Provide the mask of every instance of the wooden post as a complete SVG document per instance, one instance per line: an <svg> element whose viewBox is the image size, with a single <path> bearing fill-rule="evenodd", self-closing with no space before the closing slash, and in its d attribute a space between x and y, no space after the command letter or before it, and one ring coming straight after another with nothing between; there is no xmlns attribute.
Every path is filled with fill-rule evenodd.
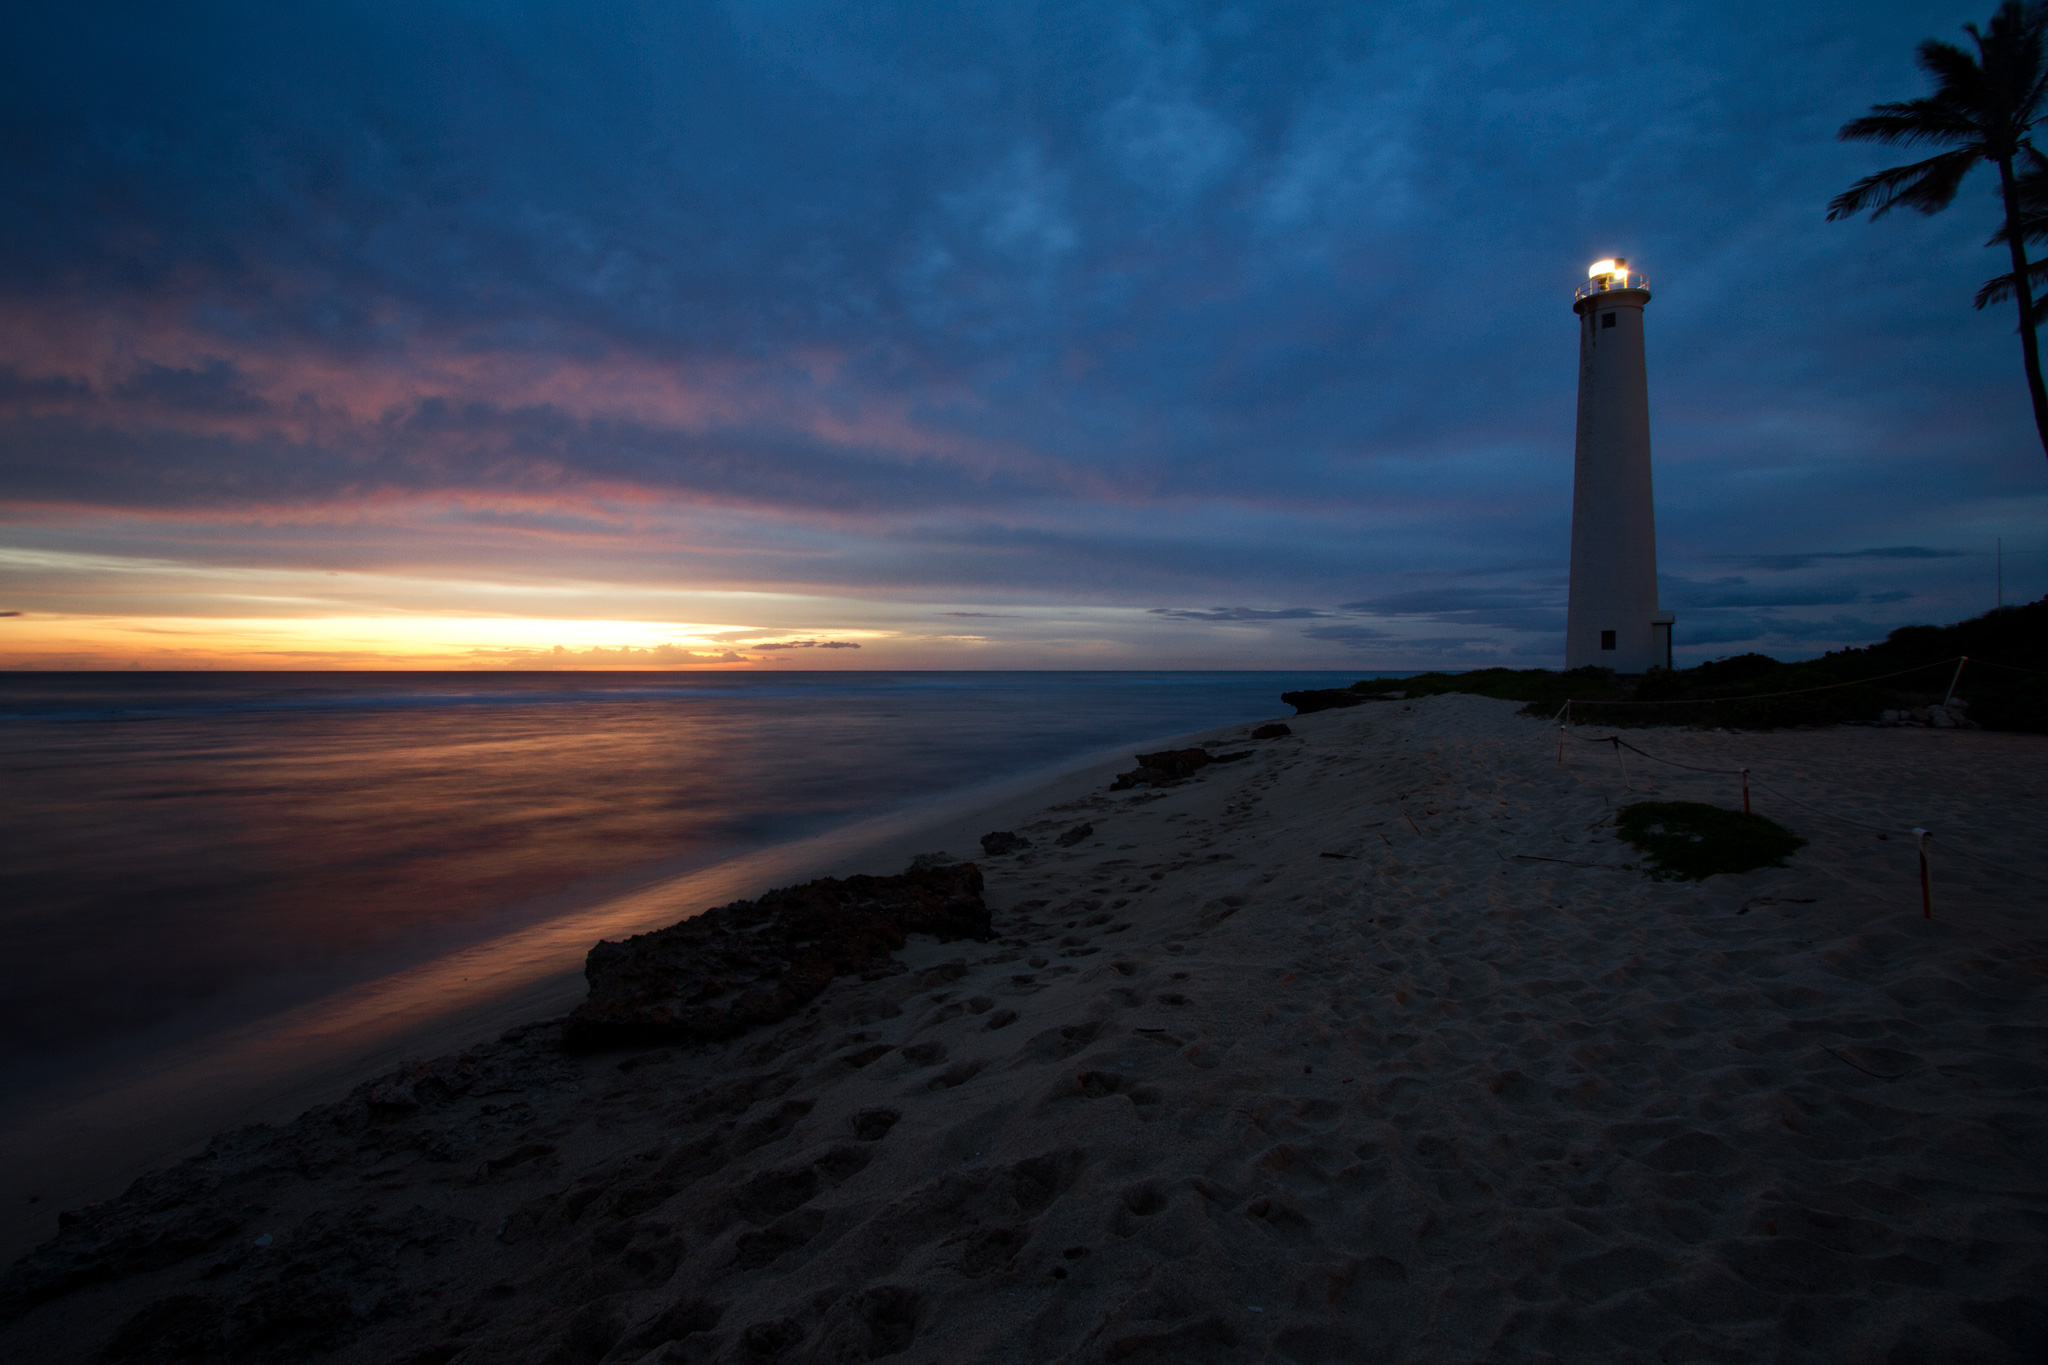
<svg viewBox="0 0 2048 1365"><path fill-rule="evenodd" d="M1944 698L1943 705L1945 709L1953 698L1963 670L1968 661L1967 656L1961 656L1950 686Z"/></svg>
<svg viewBox="0 0 2048 1365"><path fill-rule="evenodd" d="M1745 814L1751 813L1751 803L1749 787L1749 769L1745 768L1741 770L1743 809Z"/></svg>
<svg viewBox="0 0 2048 1365"><path fill-rule="evenodd" d="M1927 847L1930 831L1916 826L1912 832L1916 835L1920 869L1920 879L1923 901L1923 917L1932 920L1931 900L1931 875Z"/></svg>

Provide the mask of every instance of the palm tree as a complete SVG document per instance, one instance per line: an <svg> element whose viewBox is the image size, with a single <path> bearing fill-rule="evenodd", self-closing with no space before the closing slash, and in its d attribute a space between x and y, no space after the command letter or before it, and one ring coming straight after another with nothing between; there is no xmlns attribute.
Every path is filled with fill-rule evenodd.
<svg viewBox="0 0 2048 1365"><path fill-rule="evenodd" d="M2048 30L2048 0L2003 0L1984 33L1973 24L1963 26L1977 49L1975 57L1956 45L1931 39L1919 44L1916 64L1937 83L1934 95L1904 102L1874 105L1869 114L1845 124L1838 134L1843 141L1871 141L1886 145L1926 144L1951 148L1933 157L1866 176L1829 203L1830 222L1870 209L1873 220L1904 204L1931 215L1952 203L1966 174L1981 161L1998 167L2005 224L1993 241L2003 241L2011 253L2012 273L1987 284L1979 296L1979 308L2010 295L2017 298L2024 363L2038 432L2048 454L2048 389L2042 378L2033 295L2036 275L2026 256L2028 232L2017 163L2023 161L2030 172L2048 169L2048 162L2029 140L2048 92L2048 64L2044 64L2044 30Z"/></svg>
<svg viewBox="0 0 2048 1365"><path fill-rule="evenodd" d="M2029 159L2033 164L2018 176L2019 228L2023 242L2037 244L2048 240L2048 159L2036 153ZM2034 302L2034 317L2036 326L2048 312L2048 299L2043 299L2041 291L2048 283L2048 258L2033 260L2026 269ZM1991 304L2002 302L2015 296L2014 274L2008 273L1986 282L1976 295L1976 307L1981 310ZM2010 237L2010 226L2001 226L1986 245L2005 245Z"/></svg>

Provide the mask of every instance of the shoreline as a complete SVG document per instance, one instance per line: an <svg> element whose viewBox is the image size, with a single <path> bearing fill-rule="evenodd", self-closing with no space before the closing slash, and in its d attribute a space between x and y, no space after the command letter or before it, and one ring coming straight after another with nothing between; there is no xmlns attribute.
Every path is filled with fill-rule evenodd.
<svg viewBox="0 0 2048 1365"><path fill-rule="evenodd" d="M49 1087L0 1130L0 1267L54 1236L56 1211L114 1198L137 1177L200 1151L214 1135L252 1124L279 1125L409 1061L451 1052L507 1029L563 1015L584 997L583 959L594 942L661 928L715 906L816 877L898 872L915 855L955 842L962 862L979 852L969 826L1033 808L1040 796L1103 770L1127 767L1131 751L1190 744L1227 726L1104 747L1013 776L975 785L828 831L728 857L273 1013L95 1069L85 1081Z"/></svg>
<svg viewBox="0 0 2048 1365"><path fill-rule="evenodd" d="M722 1042L568 1053L545 1024L404 1069L279 1128L234 1133L77 1222L0 1281L0 1360L143 1362L166 1341L216 1360L472 1365L576 1359L607 1365L899 1358L905 1361L1540 1360L1562 1358L2023 1359L2048 1309L2047 1075L2034 1054L2048 1031L2048 947L2034 890L1956 858L1937 863L1936 918L1923 919L1913 844L1756 801L1810 843L1788 865L1690 883L1645 878L1611 830L1617 806L1643 800L1739 801L1725 775L1556 755L1552 732L1505 702L1450 696L1289 718L1292 734L1170 787L1109 793L1106 763L870 847L902 859L1006 826L1034 840L1031 852L982 860L993 942L910 940L894 968L834 981L803 1014ZM2048 738L1985 731L1838 730L1765 734L1644 731L1645 748L1702 768L1755 767L1788 792L1876 824L1922 818L2011 867L2043 864ZM1052 838L1081 822L1095 833L1070 847Z"/></svg>

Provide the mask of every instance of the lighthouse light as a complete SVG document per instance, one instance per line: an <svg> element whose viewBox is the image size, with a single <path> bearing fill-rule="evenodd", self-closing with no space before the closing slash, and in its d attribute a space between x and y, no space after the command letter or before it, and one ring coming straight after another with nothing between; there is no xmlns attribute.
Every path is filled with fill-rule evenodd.
<svg viewBox="0 0 2048 1365"><path fill-rule="evenodd" d="M1575 298L1581 300L1619 290L1645 290L1645 283L1641 276L1630 272L1628 258L1614 257L1594 261L1589 268L1587 280L1575 290Z"/></svg>

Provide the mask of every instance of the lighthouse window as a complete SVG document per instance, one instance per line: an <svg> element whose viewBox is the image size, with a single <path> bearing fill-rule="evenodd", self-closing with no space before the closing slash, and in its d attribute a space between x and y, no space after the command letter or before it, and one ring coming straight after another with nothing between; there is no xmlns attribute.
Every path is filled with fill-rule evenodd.
<svg viewBox="0 0 2048 1365"><path fill-rule="evenodd" d="M1615 650L1617 646L1616 640L1617 632L1613 630L1602 630L1600 634L1600 650Z"/></svg>
<svg viewBox="0 0 2048 1365"><path fill-rule="evenodd" d="M1602 320L1600 325L1604 328L1612 328L1616 326L1616 314L1612 312L1601 314Z"/></svg>

